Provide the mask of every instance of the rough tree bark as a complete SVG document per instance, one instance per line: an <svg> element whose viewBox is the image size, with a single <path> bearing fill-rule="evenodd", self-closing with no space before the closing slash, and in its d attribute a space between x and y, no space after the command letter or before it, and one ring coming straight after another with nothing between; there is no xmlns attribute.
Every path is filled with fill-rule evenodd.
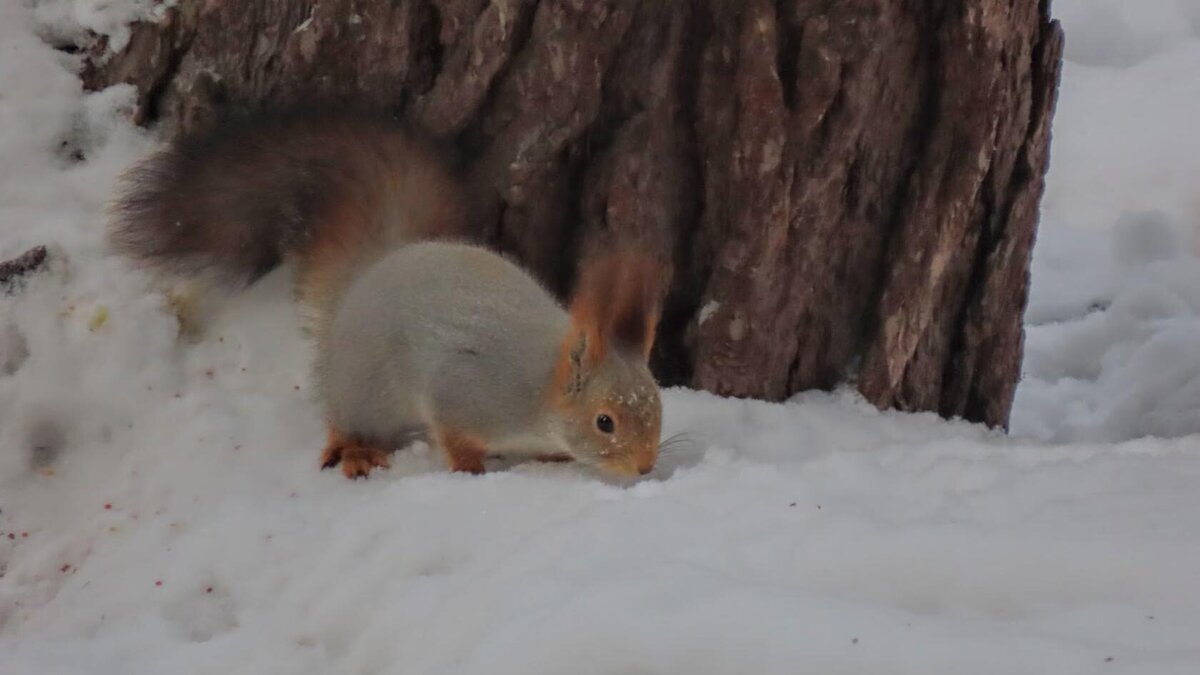
<svg viewBox="0 0 1200 675"><path fill-rule="evenodd" d="M557 291L565 291L579 247L606 237L640 237L674 273L654 361L660 379L731 395L776 399L850 379L875 404L1006 425L1019 370L1030 253L1042 190L1063 38L1045 0L259 0L181 0L161 20L136 25L129 45L113 55L102 42L92 45L84 80L91 89L125 81L138 87L138 121L174 128L194 126L224 107L334 98L387 107L462 147L487 179L492 204L480 221L480 235L523 259Z"/></svg>

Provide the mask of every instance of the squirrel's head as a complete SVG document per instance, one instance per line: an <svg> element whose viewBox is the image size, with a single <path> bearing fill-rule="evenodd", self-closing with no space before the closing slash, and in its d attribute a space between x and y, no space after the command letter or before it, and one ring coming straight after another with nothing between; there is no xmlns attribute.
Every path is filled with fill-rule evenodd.
<svg viewBox="0 0 1200 675"><path fill-rule="evenodd" d="M647 365L659 314L659 271L651 259L626 252L594 259L583 266L570 307L571 325L560 351L552 400L563 421L564 432L575 459L621 476L637 476L651 472L657 459L661 426L662 407L658 387Z"/></svg>

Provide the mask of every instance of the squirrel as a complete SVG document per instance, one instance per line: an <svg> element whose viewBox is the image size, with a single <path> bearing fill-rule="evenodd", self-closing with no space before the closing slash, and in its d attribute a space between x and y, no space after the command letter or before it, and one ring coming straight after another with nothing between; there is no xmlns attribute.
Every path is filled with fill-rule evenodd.
<svg viewBox="0 0 1200 675"><path fill-rule="evenodd" d="M451 470L483 474L485 457L494 455L576 462L629 478L651 472L658 456L662 409L659 390L647 364L659 315L659 272L653 260L626 249L584 260L568 307L564 308L530 273L505 256L469 240L472 199L445 151L392 118L352 112L269 111L224 118L198 131L185 132L123 174L108 233L111 246L134 262L155 270L195 277L212 273L244 287L284 262L294 267L295 295L316 345L315 379L329 434L319 465L340 468L347 478L366 477L374 467L388 468L392 450L419 437L443 451Z"/></svg>

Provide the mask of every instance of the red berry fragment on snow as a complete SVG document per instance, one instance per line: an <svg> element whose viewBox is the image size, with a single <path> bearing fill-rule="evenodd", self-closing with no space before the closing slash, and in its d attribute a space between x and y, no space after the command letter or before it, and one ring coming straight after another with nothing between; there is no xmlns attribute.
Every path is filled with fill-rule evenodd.
<svg viewBox="0 0 1200 675"><path fill-rule="evenodd" d="M210 594L214 591L213 587L210 586L205 589L205 592Z"/></svg>
<svg viewBox="0 0 1200 675"><path fill-rule="evenodd" d="M104 509L107 510L111 510L113 507L112 503L105 503L104 505Z"/></svg>
<svg viewBox="0 0 1200 675"><path fill-rule="evenodd" d="M160 580L156 580L155 582L155 586L157 587L161 587L163 584L164 583Z"/></svg>

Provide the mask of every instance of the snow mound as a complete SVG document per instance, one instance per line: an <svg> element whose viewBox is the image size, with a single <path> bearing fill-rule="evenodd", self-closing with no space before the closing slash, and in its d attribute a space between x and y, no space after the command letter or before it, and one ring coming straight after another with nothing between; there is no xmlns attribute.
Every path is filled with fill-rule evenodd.
<svg viewBox="0 0 1200 675"><path fill-rule="evenodd" d="M1052 7L1054 13L1070 31L1066 47L1066 58L1075 63L1092 66L1130 67L1176 44L1200 36L1200 4L1192 0L1073 0L1054 0Z"/></svg>
<svg viewBox="0 0 1200 675"><path fill-rule="evenodd" d="M1088 292L1064 296L1046 306L1035 301L1029 312L1042 322L1027 324L1024 382L1018 390L1013 419L1013 431L1050 440L1116 441L1147 436L1176 437L1200 433L1200 350L1196 347L1200 328L1200 261L1179 244L1172 227L1157 214L1126 215L1115 226L1110 239L1115 249L1095 252L1101 259L1076 270L1054 266L1064 253L1045 245L1035 255L1035 300L1039 293L1036 284L1056 278L1061 286L1080 285ZM1077 283L1090 278L1098 283Z"/></svg>
<svg viewBox="0 0 1200 675"><path fill-rule="evenodd" d="M1023 380L1017 394L1011 425L1015 433L1053 441L1117 441L1147 436L1178 437L1200 433L1200 354L1195 337L1200 334L1200 190L1200 136L1194 130L1200 107L1200 3L1193 0L1055 0L1054 11L1064 22L1068 45L1042 218L1034 254Z"/></svg>

